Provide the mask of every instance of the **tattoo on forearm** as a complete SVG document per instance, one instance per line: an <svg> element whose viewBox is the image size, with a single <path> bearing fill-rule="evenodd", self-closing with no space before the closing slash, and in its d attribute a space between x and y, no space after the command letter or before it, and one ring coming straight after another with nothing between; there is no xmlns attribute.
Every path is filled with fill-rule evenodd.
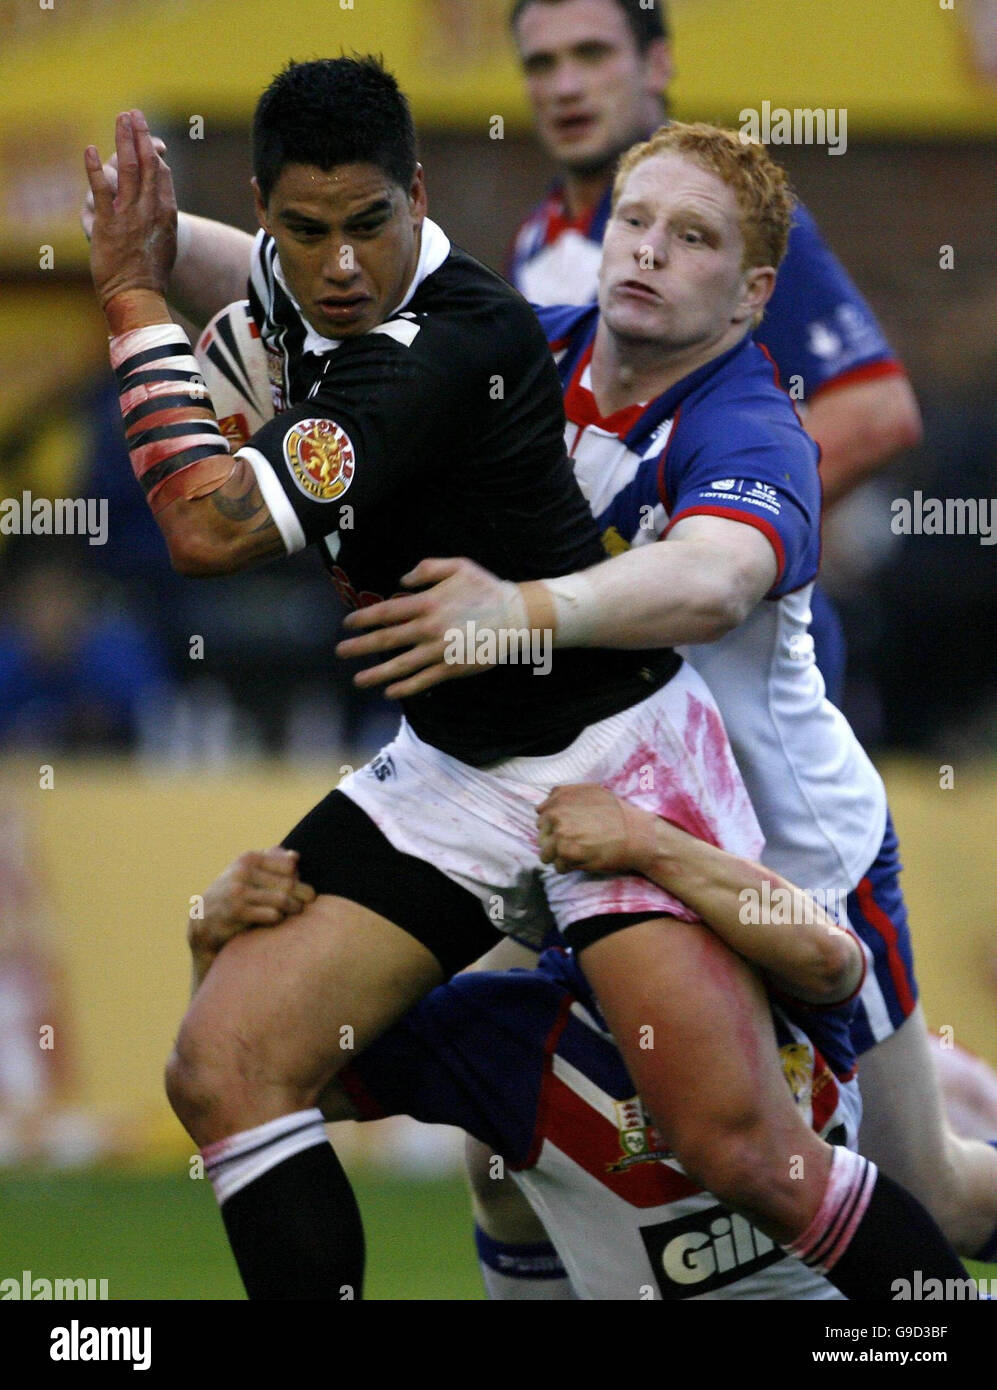
<svg viewBox="0 0 997 1390"><path fill-rule="evenodd" d="M248 469L246 473L234 474L226 486L211 494L211 500L217 511L227 519L241 525L255 521L262 514L262 519L250 529L250 534L269 532L276 535L277 529L272 516L267 509L254 474Z"/></svg>
<svg viewBox="0 0 997 1390"><path fill-rule="evenodd" d="M265 506L254 475L247 480L233 478L227 486L210 494L212 502L217 510L228 519L237 522L245 522L253 520ZM239 487L243 481L247 484L239 495L229 495L226 488L233 483Z"/></svg>

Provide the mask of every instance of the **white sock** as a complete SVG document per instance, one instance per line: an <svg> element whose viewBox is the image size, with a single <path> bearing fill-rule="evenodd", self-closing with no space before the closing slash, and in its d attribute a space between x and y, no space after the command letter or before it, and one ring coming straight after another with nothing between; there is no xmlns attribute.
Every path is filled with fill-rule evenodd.
<svg viewBox="0 0 997 1390"><path fill-rule="evenodd" d="M475 1226L475 1238L484 1284L491 1301L514 1301L535 1300L556 1301L575 1300L576 1296L566 1272L553 1246L549 1243L513 1244L496 1240Z"/></svg>
<svg viewBox="0 0 997 1390"><path fill-rule="evenodd" d="M207 1146L202 1150L206 1171L220 1204L284 1161L311 1146L328 1143L321 1111L317 1107L281 1117Z"/></svg>

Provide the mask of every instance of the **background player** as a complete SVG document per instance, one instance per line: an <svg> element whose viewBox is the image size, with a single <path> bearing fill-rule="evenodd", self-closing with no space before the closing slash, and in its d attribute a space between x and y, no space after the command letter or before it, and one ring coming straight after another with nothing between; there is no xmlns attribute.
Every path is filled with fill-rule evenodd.
<svg viewBox="0 0 997 1390"><path fill-rule="evenodd" d="M326 1119L373 1118L395 1113L467 1127L514 1171L517 1183L547 1221L580 1297L594 1299L780 1298L823 1299L841 1297L828 1282L777 1250L766 1238L692 1185L651 1126L577 965L562 949L544 953L536 971L462 974L437 989L352 1064L320 1100ZM747 925L741 920L745 892L800 893L775 874L718 850L594 786L559 787L538 812L543 858L563 869L646 873L672 892L680 891L732 948L754 958L783 993L772 1014L787 1082L801 1111L821 1136L854 1147L860 1105L847 1031L848 997L860 982L864 960L856 942L815 905L811 922L791 926ZM279 849L241 856L205 891L203 917L188 928L196 988L227 941L247 927L272 926L298 912L316 896L297 876L297 855ZM538 1283L487 1270L489 1289L522 1298L532 1296ZM796 993L810 1001L804 1009L784 997Z"/></svg>
<svg viewBox="0 0 997 1390"><path fill-rule="evenodd" d="M596 299L601 241L609 214L613 176L620 154L663 124L673 68L665 0L646 8L639 0L518 0L511 10L511 24L541 144L558 167L558 176L543 202L526 218L515 239L509 269L513 282L535 304L582 304ZM871 311L841 265L824 244L810 214L798 203L786 257L758 339L769 348L784 384L802 377L807 427L821 445L825 504L832 504L900 449L916 444L921 437L919 409L907 379Z"/></svg>

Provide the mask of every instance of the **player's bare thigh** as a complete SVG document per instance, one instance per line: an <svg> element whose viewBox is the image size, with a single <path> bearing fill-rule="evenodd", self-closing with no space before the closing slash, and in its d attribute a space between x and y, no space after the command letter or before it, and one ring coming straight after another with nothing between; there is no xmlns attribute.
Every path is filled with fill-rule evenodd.
<svg viewBox="0 0 997 1390"><path fill-rule="evenodd" d="M753 972L704 925L664 917L624 929L583 949L579 961L595 992L637 1088L663 1134L692 1175L705 1187L731 1202L781 1240L800 1231L818 1209L831 1156L797 1108L785 1080L764 988Z"/></svg>
<svg viewBox="0 0 997 1390"><path fill-rule="evenodd" d="M370 910L342 898L321 895L297 917L275 928L248 931L230 941L219 954L187 1011L168 1070L168 1090L175 1109L194 1139L203 1145L313 1104L325 1085L351 1059L445 977L434 955L406 932Z"/></svg>

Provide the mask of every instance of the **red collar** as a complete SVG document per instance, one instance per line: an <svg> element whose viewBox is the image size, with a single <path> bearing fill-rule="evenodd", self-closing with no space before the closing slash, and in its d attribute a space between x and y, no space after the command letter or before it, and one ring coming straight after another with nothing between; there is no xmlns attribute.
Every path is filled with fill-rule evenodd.
<svg viewBox="0 0 997 1390"><path fill-rule="evenodd" d="M564 189L557 189L549 196L545 210L545 225L544 240L546 245L555 241L566 231L573 230L584 236L588 236L599 204L575 218L567 217Z"/></svg>
<svg viewBox="0 0 997 1390"><path fill-rule="evenodd" d="M564 397L565 414L569 422L583 428L593 425L608 433L625 438L635 426L647 407L647 403L625 407L607 416L601 415L593 392L582 384L582 378L593 357L594 338L578 359Z"/></svg>

